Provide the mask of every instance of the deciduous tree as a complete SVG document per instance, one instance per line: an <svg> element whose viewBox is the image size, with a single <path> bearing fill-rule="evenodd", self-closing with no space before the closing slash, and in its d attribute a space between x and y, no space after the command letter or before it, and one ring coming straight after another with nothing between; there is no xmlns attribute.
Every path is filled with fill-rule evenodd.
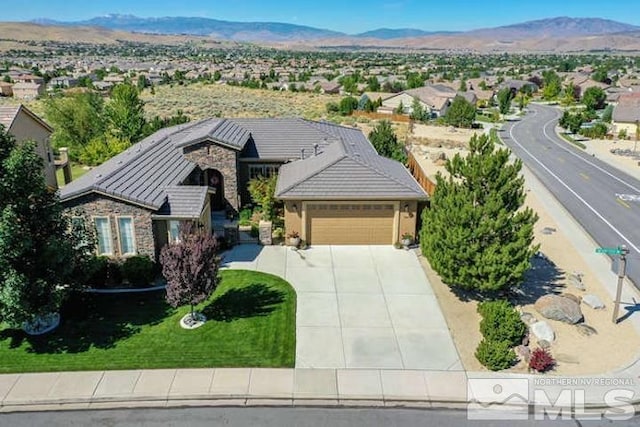
<svg viewBox="0 0 640 427"><path fill-rule="evenodd" d="M604 108L606 99L606 93L601 88L597 87L590 87L585 90L583 97L583 103L588 110L598 110Z"/></svg>
<svg viewBox="0 0 640 427"><path fill-rule="evenodd" d="M498 104L500 113L504 115L508 114L513 97L513 93L510 88L506 87L497 92L497 96Z"/></svg>
<svg viewBox="0 0 640 427"><path fill-rule="evenodd" d="M143 129L145 124L144 111L144 103L139 97L137 88L129 84L123 83L115 86L111 93L111 98L105 108L105 111L108 122L110 132L120 139L134 143L139 141L143 135Z"/></svg>
<svg viewBox="0 0 640 427"><path fill-rule="evenodd" d="M171 243L162 248L160 258L163 274L167 281L166 294L167 301L173 308L189 304L191 308L190 315L191 319L195 320L195 305L205 301L213 292L219 283L218 273L220 260L217 254L218 244L214 236L205 230L196 228L190 223L183 223L180 228L180 236L177 242Z"/></svg>
<svg viewBox="0 0 640 427"><path fill-rule="evenodd" d="M77 284L81 279L78 274L90 256L94 246L88 235L81 233L83 225L72 223L69 217L63 215L56 193L50 192L45 184L42 160L36 151L36 144L31 142L16 145L15 141L0 124L0 320L14 327L57 311L69 285Z"/></svg>
<svg viewBox="0 0 640 427"><path fill-rule="evenodd" d="M495 150L494 145L486 135L472 137L470 141L470 152L465 158L458 154L445 164L449 177L437 176L437 186L431 200L431 207L423 211L423 225L421 231L421 249L433 268L449 286L479 292L484 294L506 291L521 284L530 265L530 260L537 248L533 245L533 228L538 216L529 208L523 208L525 197L523 185L525 179L519 174L523 163L519 160L512 162L506 149Z"/></svg>

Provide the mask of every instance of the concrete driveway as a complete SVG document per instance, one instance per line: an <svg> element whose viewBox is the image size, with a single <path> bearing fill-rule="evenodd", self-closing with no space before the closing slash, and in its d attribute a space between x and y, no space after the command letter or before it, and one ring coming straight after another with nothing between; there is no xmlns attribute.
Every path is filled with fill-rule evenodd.
<svg viewBox="0 0 640 427"><path fill-rule="evenodd" d="M288 247L272 246L239 245L225 255L224 268L251 269L279 275L289 281L297 292L296 368L377 368L443 370L462 370L459 358L440 308L414 251L399 250L389 246L315 246L303 251L295 251Z"/></svg>

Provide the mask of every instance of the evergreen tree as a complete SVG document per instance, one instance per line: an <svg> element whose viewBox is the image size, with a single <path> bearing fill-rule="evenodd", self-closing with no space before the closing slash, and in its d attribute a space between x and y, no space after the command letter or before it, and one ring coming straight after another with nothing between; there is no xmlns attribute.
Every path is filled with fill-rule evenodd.
<svg viewBox="0 0 640 427"><path fill-rule="evenodd" d="M383 156L396 160L404 164L407 160L407 155L404 147L398 142L397 137L389 121L383 119L370 133L368 138L378 153Z"/></svg>
<svg viewBox="0 0 640 427"><path fill-rule="evenodd" d="M36 151L36 144L32 142L17 145L13 137L0 124L0 321L15 327L58 310L67 288L82 278L80 273L86 264L94 246L93 242L85 232L83 224L73 223L63 214L56 193L48 191L43 174L43 161Z"/></svg>
<svg viewBox="0 0 640 427"><path fill-rule="evenodd" d="M538 217L530 208L522 209L525 198L524 179L520 174L522 161L509 162L509 151L505 149L496 150L488 135L473 136L470 142L470 153L464 158L458 154L445 165L450 175L447 179L438 174L436 189L431 200L431 207L423 212L423 225L421 231L421 249L434 269L448 286L489 294L508 290L521 284L530 265L530 260L538 247L532 246L534 225Z"/></svg>
<svg viewBox="0 0 640 427"><path fill-rule="evenodd" d="M410 118L417 121L425 121L427 118L427 114L423 106L420 101L417 97L414 97L411 108L411 111Z"/></svg>
<svg viewBox="0 0 640 427"><path fill-rule="evenodd" d="M471 128L475 119L476 113L476 107L461 96L456 96L451 105L446 112L444 118L446 123L452 126L466 128Z"/></svg>

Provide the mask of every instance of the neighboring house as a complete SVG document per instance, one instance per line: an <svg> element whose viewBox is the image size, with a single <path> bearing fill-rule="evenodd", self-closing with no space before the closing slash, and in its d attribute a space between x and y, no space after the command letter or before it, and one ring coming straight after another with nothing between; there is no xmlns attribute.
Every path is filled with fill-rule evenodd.
<svg viewBox="0 0 640 427"><path fill-rule="evenodd" d="M141 253L156 258L161 248L176 236L180 221L196 221L206 229L211 229L213 211L237 212L241 206L251 202L246 186L251 178L271 175L282 169L278 182L278 196L286 201L285 225L287 232L297 231L311 244L358 244L362 243L393 244L405 231L415 235L419 201L426 200L427 195L401 164L379 156L360 130L300 119L226 119L212 118L160 130L60 190L61 201L66 208L92 218L97 228L98 254L118 257Z"/></svg>
<svg viewBox="0 0 640 427"><path fill-rule="evenodd" d="M13 83L4 82L0 82L0 96L9 97L13 96Z"/></svg>
<svg viewBox="0 0 640 427"><path fill-rule="evenodd" d="M31 83L44 84L44 80L43 77L38 76L30 74L21 74L12 78L12 79L18 83Z"/></svg>
<svg viewBox="0 0 640 427"><path fill-rule="evenodd" d="M12 89L14 97L19 99L28 100L34 99L44 94L44 85L39 83L19 82L14 84Z"/></svg>
<svg viewBox="0 0 640 427"><path fill-rule="evenodd" d="M528 87L532 92L536 92L540 89L536 83L526 80L521 80L511 79L513 80L508 80L500 84L499 87L501 89L506 87L512 90L519 91L524 87Z"/></svg>
<svg viewBox="0 0 640 427"><path fill-rule="evenodd" d="M49 139L53 130L49 125L23 105L17 106L0 106L0 122L10 134L14 136L17 142L21 143L28 140L34 140L37 144L37 153L42 157L44 166L44 173L46 184L53 189L57 189L56 172L54 161Z"/></svg>
<svg viewBox="0 0 640 427"><path fill-rule="evenodd" d="M444 116L454 98L459 95L463 97L475 105L477 102L477 97L471 92L457 92L453 89L447 86L438 84L434 84L404 91L383 100L382 106L378 108L378 112L390 114L398 110L399 106L402 105L404 114L411 114L414 99L418 99L423 108L432 117L437 117Z"/></svg>
<svg viewBox="0 0 640 427"><path fill-rule="evenodd" d="M114 85L112 82L100 81L95 81L97 82L93 82L93 85L96 90L101 91L107 91L111 89Z"/></svg>
<svg viewBox="0 0 640 427"><path fill-rule="evenodd" d="M339 83L335 82L330 82L326 81L328 82L321 82L317 84L320 88L320 92L326 94L336 94L340 93L341 86Z"/></svg>
<svg viewBox="0 0 640 427"><path fill-rule="evenodd" d="M632 94L628 94L620 95L617 105L615 105L612 115L612 124L614 133L617 134L624 129L629 137L635 138L640 118L640 93L636 93Z"/></svg>
<svg viewBox="0 0 640 427"><path fill-rule="evenodd" d="M47 88L51 90L56 89L65 89L73 87L78 84L78 80L75 78L67 76L62 76L60 77L55 77L50 80L47 86Z"/></svg>

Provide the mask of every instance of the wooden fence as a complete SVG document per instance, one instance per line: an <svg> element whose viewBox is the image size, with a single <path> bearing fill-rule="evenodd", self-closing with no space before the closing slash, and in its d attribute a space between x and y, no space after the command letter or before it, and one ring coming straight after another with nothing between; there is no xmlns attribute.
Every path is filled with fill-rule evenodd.
<svg viewBox="0 0 640 427"><path fill-rule="evenodd" d="M426 191L429 196L433 195L436 185L431 179L429 179L417 160L412 152L408 152L408 161L407 165L409 170L421 187Z"/></svg>
<svg viewBox="0 0 640 427"><path fill-rule="evenodd" d="M410 123L411 121L410 117L406 115L396 114L391 114L379 113L360 111L353 111L352 114L355 117L362 117L367 118L373 120L384 120L384 119L396 122Z"/></svg>

